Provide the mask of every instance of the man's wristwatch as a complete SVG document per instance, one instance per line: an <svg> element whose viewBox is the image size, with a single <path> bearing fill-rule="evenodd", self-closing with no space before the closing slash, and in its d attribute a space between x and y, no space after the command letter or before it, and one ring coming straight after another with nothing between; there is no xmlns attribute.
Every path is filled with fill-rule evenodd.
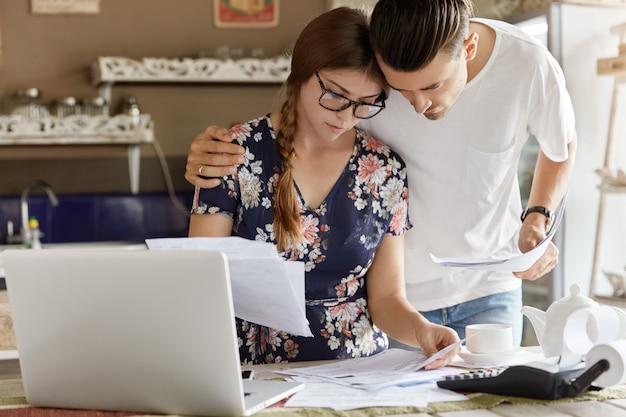
<svg viewBox="0 0 626 417"><path fill-rule="evenodd" d="M548 209L544 207L540 206L535 206L524 209L521 215L521 221L523 222L529 213L540 213L546 217L546 232L549 231L554 219L554 213Z"/></svg>

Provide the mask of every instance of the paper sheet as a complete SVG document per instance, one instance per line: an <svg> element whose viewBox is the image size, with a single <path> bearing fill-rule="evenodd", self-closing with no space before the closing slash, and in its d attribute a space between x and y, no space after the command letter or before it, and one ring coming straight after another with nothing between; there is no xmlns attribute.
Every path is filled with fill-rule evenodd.
<svg viewBox="0 0 626 417"><path fill-rule="evenodd" d="M305 311L304 278L304 264L300 262L285 261L278 256L275 246L270 243L253 241L237 237L225 237L223 238L181 238L147 239L146 244L150 250L192 250L201 251L218 250L224 252L228 258L235 315L244 320L285 331L297 335L312 337Z"/></svg>
<svg viewBox="0 0 626 417"><path fill-rule="evenodd" d="M551 228L545 239L534 248L528 252L508 258L496 258L492 257L488 258L450 258L438 257L430 253L431 258L434 262L443 266L500 271L509 272L520 272L528 269L542 256L557 230L562 220L565 206L565 198L556 213L554 223Z"/></svg>
<svg viewBox="0 0 626 417"><path fill-rule="evenodd" d="M390 349L371 357L357 358L333 363L286 370L275 372L288 375L290 380L305 382L305 388L292 396L284 407L326 407L338 410L344 410L368 407L385 406L407 406L424 407L430 402L467 400L465 396L436 387L436 381L466 370L448 367L431 370L421 370L428 359L423 352L398 349Z"/></svg>
<svg viewBox="0 0 626 417"><path fill-rule="evenodd" d="M405 387L392 387L376 391L366 391L354 388L339 386L335 384L296 378L294 380L305 382L305 388L296 393L286 402L285 407L301 407L328 408L336 410L346 410L373 407L426 407L429 402L464 401L467 397L452 391L441 389L433 382Z"/></svg>
<svg viewBox="0 0 626 417"><path fill-rule="evenodd" d="M611 306L603 305L581 308L571 312L565 323L562 332L563 341L560 361L560 365L564 368L578 364L582 361L587 353L596 345L609 343L618 340L624 339L624 313L619 309Z"/></svg>
<svg viewBox="0 0 626 417"><path fill-rule="evenodd" d="M334 363L279 371L277 373L306 378L314 381L330 383L336 385L370 391L375 391L395 386L408 386L435 381L447 375L458 373L458 369L450 368L442 368L430 370L423 370L424 365L433 360L420 351L412 351L400 349L389 349L370 357L356 358ZM443 355L440 351L437 357ZM457 342L454 347L462 342Z"/></svg>

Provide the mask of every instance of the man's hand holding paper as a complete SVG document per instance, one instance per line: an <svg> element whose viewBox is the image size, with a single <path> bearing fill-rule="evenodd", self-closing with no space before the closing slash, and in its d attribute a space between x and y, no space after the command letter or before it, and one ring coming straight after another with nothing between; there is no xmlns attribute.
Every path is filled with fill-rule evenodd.
<svg viewBox="0 0 626 417"><path fill-rule="evenodd" d="M508 272L512 272L520 278L533 280L538 278L553 268L557 259L558 251L552 240L562 220L565 204L565 199L557 211L554 223L545 238L530 250L511 257L499 258L494 257L486 258L448 258L438 257L430 253L431 258L434 262L444 266L503 271Z"/></svg>

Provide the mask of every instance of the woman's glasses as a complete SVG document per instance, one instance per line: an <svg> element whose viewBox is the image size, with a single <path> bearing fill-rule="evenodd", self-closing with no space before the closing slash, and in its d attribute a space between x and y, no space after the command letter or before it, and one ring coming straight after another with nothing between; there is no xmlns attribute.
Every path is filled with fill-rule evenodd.
<svg viewBox="0 0 626 417"><path fill-rule="evenodd" d="M353 106L353 114L356 118L363 119L368 119L376 115L385 108L385 103L383 99L377 104L367 103L355 101L341 95L330 90L326 89L317 71L315 73L322 91L319 100L320 106L328 110L339 112Z"/></svg>

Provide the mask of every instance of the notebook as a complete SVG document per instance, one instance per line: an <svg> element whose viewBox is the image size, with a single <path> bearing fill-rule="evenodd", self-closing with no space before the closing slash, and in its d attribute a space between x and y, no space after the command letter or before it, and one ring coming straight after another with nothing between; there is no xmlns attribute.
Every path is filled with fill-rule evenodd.
<svg viewBox="0 0 626 417"><path fill-rule="evenodd" d="M38 250L7 250L2 253L26 400L33 406L208 416L250 415L284 398L302 388L303 384L280 381L242 380L227 259L222 252L119 250L78 251L62 249Z"/></svg>

